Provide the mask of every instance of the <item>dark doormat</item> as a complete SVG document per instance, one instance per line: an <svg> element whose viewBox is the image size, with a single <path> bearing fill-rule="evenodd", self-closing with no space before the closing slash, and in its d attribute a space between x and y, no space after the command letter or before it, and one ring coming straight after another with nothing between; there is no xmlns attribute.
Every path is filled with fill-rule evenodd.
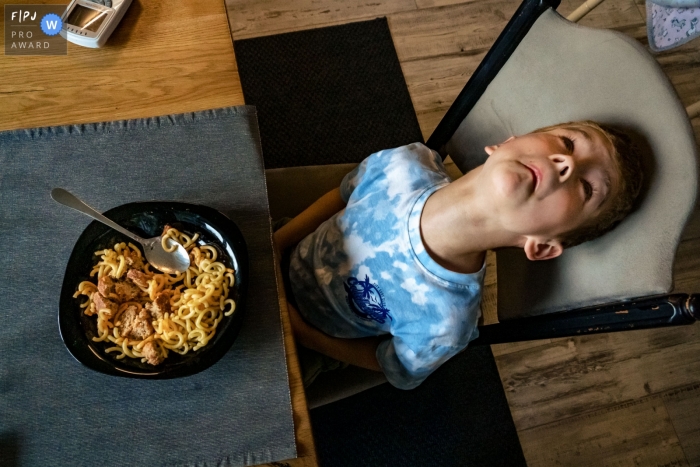
<svg viewBox="0 0 700 467"><path fill-rule="evenodd" d="M331 467L384 466L410 467L439 466L443 467L470 466L486 467L493 466L527 466L491 350L489 346L475 346L454 357L431 375L416 389L403 391L384 384L339 401L310 410L311 419L320 465Z"/></svg>
<svg viewBox="0 0 700 467"><path fill-rule="evenodd" d="M423 140L422 136L391 37L386 18L258 38L235 41L234 46L245 102L257 107L262 146L266 168L359 162L374 152Z"/></svg>

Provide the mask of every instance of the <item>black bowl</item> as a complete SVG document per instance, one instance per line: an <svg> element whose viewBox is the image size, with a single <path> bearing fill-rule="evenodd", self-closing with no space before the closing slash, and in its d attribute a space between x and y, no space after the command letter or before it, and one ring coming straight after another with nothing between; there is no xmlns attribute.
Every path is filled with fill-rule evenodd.
<svg viewBox="0 0 700 467"><path fill-rule="evenodd" d="M101 223L94 221L86 228L77 241L67 265L61 292L58 317L61 336L68 350L79 362L92 369L107 374L135 378L164 379L188 376L199 372L213 365L230 349L238 334L242 323L249 270L247 249L244 238L235 223L218 211L204 206L172 202L142 202L122 205L105 212L106 216L136 234L148 238L160 235L166 223L186 233L200 233L200 242L215 246L219 254L219 260L235 271L235 283L228 296L236 301L236 311L218 324L215 335L207 345L197 351L191 351L183 356L171 351L163 363L153 366L128 357L119 360L115 358L118 353L107 353L105 349L115 344L108 342L93 342L92 337L98 336L96 316L85 316L79 305L86 300L86 296L72 297L81 281L95 279L88 276L98 258L93 252L112 247L119 242L134 242Z"/></svg>

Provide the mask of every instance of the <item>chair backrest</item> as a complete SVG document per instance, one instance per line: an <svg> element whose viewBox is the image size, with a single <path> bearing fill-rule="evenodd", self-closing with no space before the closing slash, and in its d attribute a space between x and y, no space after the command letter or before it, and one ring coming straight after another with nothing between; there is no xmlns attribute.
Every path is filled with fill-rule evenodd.
<svg viewBox="0 0 700 467"><path fill-rule="evenodd" d="M639 137L638 145L642 148L645 179L640 207L611 232L598 239L570 249L556 260L529 262L520 250L506 249L497 253L498 295L498 313L501 320L614 302L638 297L667 293L672 290L672 266L682 230L695 204L698 171L696 147L692 129L684 109L669 81L653 57L637 42L617 32L587 28L569 22L550 8L540 16L446 145L445 150L464 173L486 161L484 146L502 142L510 136L524 134L541 127L568 121L590 119L626 128Z"/></svg>

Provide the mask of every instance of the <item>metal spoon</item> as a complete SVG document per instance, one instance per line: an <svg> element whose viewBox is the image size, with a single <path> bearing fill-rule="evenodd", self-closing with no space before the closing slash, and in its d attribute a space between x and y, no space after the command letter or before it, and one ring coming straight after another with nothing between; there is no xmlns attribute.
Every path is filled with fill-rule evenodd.
<svg viewBox="0 0 700 467"><path fill-rule="evenodd" d="M190 265L190 259L184 247L169 237L166 241L169 248L176 246L175 252L167 252L162 246L162 237L155 237L147 239L142 238L125 229L101 214L86 204L68 191L60 188L56 188L51 191L51 197L57 202L89 216L99 221L125 235L142 245L147 261L155 268L163 272L173 274L186 271Z"/></svg>

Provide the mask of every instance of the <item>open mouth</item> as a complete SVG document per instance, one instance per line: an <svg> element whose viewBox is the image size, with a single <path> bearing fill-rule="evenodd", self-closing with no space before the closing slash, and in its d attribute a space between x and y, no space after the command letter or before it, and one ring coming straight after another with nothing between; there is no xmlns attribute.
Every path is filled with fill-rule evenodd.
<svg viewBox="0 0 700 467"><path fill-rule="evenodd" d="M536 168L523 164L525 168L527 168L530 172L532 176L533 182L533 193L537 188L541 179L541 175L539 171Z"/></svg>

